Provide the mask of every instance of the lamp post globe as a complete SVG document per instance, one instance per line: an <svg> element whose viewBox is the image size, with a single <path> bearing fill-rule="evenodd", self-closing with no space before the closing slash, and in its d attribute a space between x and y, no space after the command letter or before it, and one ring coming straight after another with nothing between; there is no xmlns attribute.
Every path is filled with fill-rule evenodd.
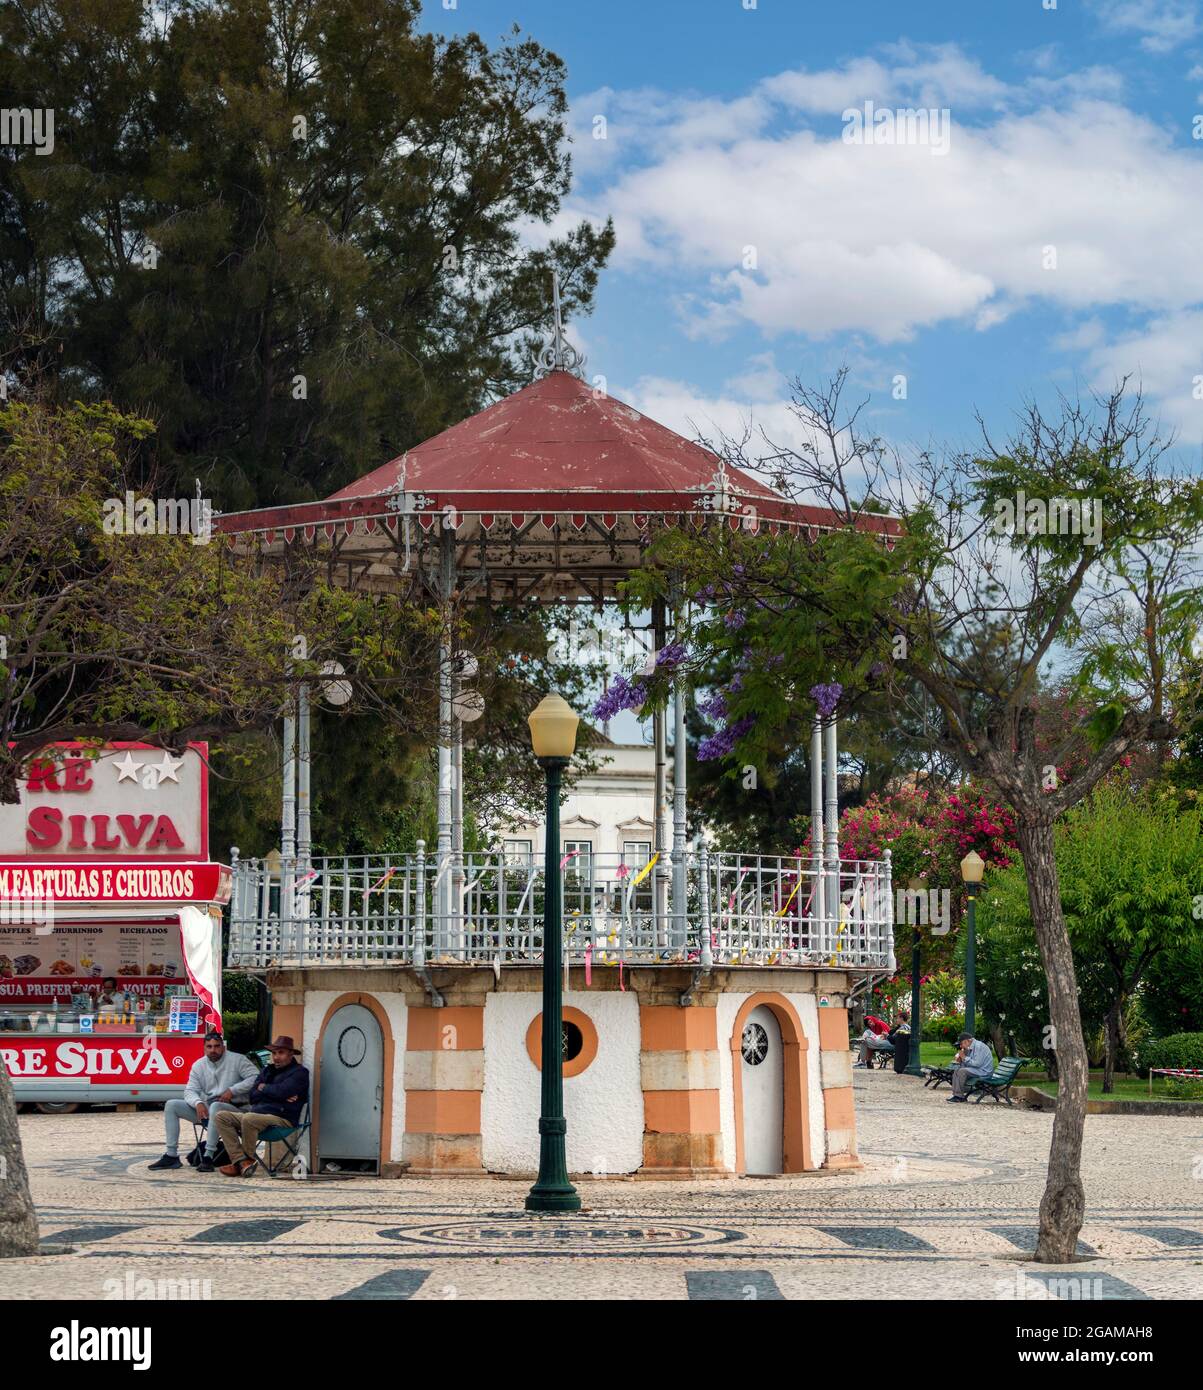
<svg viewBox="0 0 1203 1390"><path fill-rule="evenodd" d="M526 1211L554 1213L580 1211L581 1199L568 1179L566 1156L566 1123L563 1111L562 958L562 917L559 836L559 804L562 775L574 751L579 718L559 695L547 695L528 718L533 749L546 777L541 1055L540 1155L538 1176L525 1201Z"/></svg>

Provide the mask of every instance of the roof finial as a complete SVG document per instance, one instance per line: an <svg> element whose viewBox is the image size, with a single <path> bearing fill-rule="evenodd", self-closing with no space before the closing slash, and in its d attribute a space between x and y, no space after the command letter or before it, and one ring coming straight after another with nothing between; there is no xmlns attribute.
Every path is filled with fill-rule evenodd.
<svg viewBox="0 0 1203 1390"><path fill-rule="evenodd" d="M552 342L535 355L534 362L536 374L540 376L556 370L568 371L581 376L585 358L566 340L562 318L558 277L553 267L551 275L554 323Z"/></svg>

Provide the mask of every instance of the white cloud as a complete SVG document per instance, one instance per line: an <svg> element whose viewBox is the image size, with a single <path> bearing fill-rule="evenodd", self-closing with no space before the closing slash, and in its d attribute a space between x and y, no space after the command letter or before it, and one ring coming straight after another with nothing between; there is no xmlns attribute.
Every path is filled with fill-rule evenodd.
<svg viewBox="0 0 1203 1390"><path fill-rule="evenodd" d="M953 125L950 151L941 157L922 145L850 145L805 129L683 146L672 143L655 163L620 175L605 194L592 198L590 211L614 212L619 235L617 264L647 262L689 281L686 324L694 334L718 338L745 322L771 335L789 331L820 337L852 329L894 342L942 320L968 318L985 327L1027 300L1039 298L1078 310L1116 304L1168 311L1203 300L1203 259L1198 256L1197 228L1203 219L1203 165L1154 123L1112 102L1078 100L1061 107L998 116L990 125ZM1046 268L1048 247L1055 248L1056 268ZM748 247L756 261L745 269Z"/></svg>
<svg viewBox="0 0 1203 1390"><path fill-rule="evenodd" d="M1091 0L1092 7L1098 14L1106 30L1120 35L1139 34L1141 47L1151 53L1165 53L1196 36L1201 28L1198 0Z"/></svg>
<svg viewBox="0 0 1203 1390"><path fill-rule="evenodd" d="M891 375L881 364L921 330L952 319L985 332L1034 302L1059 307L1076 326L1051 342L1104 390L1120 375L1139 374L1146 393L1188 437L1197 437L1203 404L1191 399L1193 377L1203 371L1203 257L1198 256L1198 228L1203 222L1203 167L1191 142L1124 106L1122 78L1108 67L1061 72L1053 46L1026 55L1027 77L1005 84L955 47L900 44L821 72L788 71L763 79L735 100L604 89L572 103L582 195L560 213L562 222L613 215L618 233L616 268L654 268L691 335L720 341L751 325L769 339L794 332L878 357L873 401L890 411L876 378ZM634 402L675 428L738 431L748 414L785 439L793 421L771 351L752 358L712 397L661 379L641 381ZM841 112L870 100L877 105L948 106L952 112L951 149L942 156L921 145L848 145L840 137ZM1149 5L1140 30L1124 5L1104 8L1107 22L1157 41L1180 31L1197 6ZM1108 310L1149 319L1120 338L1104 326ZM594 113L607 115L607 141L588 137Z"/></svg>
<svg viewBox="0 0 1203 1390"><path fill-rule="evenodd" d="M1156 404L1164 423L1176 429L1184 442L1199 443L1203 438L1203 400L1194 399L1197 381L1203 384L1203 310L1195 309L1157 317L1141 329L1095 347L1087 357L1092 386L1101 391L1108 391L1126 377L1131 377L1131 385L1141 387L1147 399Z"/></svg>
<svg viewBox="0 0 1203 1390"><path fill-rule="evenodd" d="M763 94L787 106L814 114L836 114L867 99L925 106L961 105L967 108L1002 107L1010 102L1014 88L985 72L977 61L966 56L955 44L917 46L903 42L882 49L884 61L866 57L851 61L842 68L815 72L789 71L767 79L759 86Z"/></svg>

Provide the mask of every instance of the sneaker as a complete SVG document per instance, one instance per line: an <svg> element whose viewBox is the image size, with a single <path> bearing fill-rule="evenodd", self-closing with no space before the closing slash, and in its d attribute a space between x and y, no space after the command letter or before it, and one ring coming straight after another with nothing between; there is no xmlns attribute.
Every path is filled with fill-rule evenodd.
<svg viewBox="0 0 1203 1390"><path fill-rule="evenodd" d="M148 1165L148 1168L153 1171L174 1169L178 1169L183 1166L181 1161L178 1156L165 1154L155 1162Z"/></svg>
<svg viewBox="0 0 1203 1390"><path fill-rule="evenodd" d="M215 1165L213 1159L206 1155L201 1157L196 1167L197 1173L211 1173L215 1171Z"/></svg>
<svg viewBox="0 0 1203 1390"><path fill-rule="evenodd" d="M967 1103L967 1097L961 1096L949 1096L946 1103Z"/></svg>

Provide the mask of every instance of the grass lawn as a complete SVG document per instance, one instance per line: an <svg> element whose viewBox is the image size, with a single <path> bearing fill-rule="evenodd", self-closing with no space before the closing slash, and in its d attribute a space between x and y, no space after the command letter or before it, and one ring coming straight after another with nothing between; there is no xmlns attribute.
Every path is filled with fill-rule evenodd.
<svg viewBox="0 0 1203 1390"><path fill-rule="evenodd" d="M1190 1094L1191 1088L1155 1079L1152 1096L1149 1095L1148 1081L1135 1076L1117 1075L1114 1081L1114 1089L1108 1098L1102 1091L1102 1071L1091 1071L1088 1083L1088 1095L1089 1099L1160 1100L1201 1100L1200 1096ZM956 1051L952 1044L941 1042L922 1042L920 1051L921 1065L938 1066L949 1065ZM1051 1095L1057 1093L1057 1083L1048 1080L1041 1066L1025 1068L1018 1076L1021 1083L1035 1086Z"/></svg>
<svg viewBox="0 0 1203 1390"><path fill-rule="evenodd" d="M1088 1098L1145 1101L1193 1101L1203 1107L1203 1098L1190 1086L1175 1087L1175 1083L1165 1083L1163 1079L1155 1078L1151 1097L1147 1079L1131 1076L1116 1076L1114 1080L1114 1090L1108 1095L1102 1091L1102 1073L1091 1072L1088 1084ZM1049 1081L1042 1073L1038 1077L1028 1074L1028 1082L1050 1095L1057 1094L1057 1083Z"/></svg>

